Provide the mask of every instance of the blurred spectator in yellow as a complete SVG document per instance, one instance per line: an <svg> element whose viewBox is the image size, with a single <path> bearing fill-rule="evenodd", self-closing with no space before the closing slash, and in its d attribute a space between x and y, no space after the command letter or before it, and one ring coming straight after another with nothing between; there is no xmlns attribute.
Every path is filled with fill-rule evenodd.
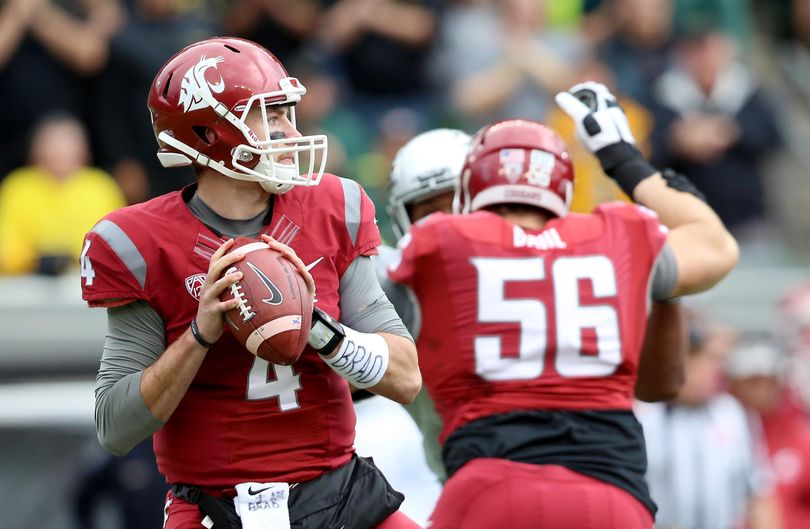
<svg viewBox="0 0 810 529"><path fill-rule="evenodd" d="M123 196L115 182L107 173L90 166L90 154L86 133L81 123L70 114L60 113L47 116L35 126L30 146L30 165L15 170L0 183L0 273L9 274L36 273L51 275L60 273L70 266L79 263L84 233L91 228L96 220L108 212L125 204Z"/></svg>
<svg viewBox="0 0 810 529"><path fill-rule="evenodd" d="M774 114L760 85L748 69L736 59L736 45L729 36L712 26L685 27L676 46L676 62L654 85L654 99L648 106L655 117L652 162L658 166L668 166L686 175L706 195L708 202L742 243L762 238L762 228L767 226L765 192L760 164L781 142Z"/></svg>
<svg viewBox="0 0 810 529"><path fill-rule="evenodd" d="M457 114L458 128L472 132L489 122L509 118L522 118L544 120L552 105L552 95L572 84L571 58L579 56L582 52L576 32L570 29L552 29L547 27L547 7L544 0L462 0L447 8L443 18L442 33L436 52L436 75L439 86L448 91L449 107Z"/></svg>
<svg viewBox="0 0 810 529"><path fill-rule="evenodd" d="M722 390L728 353L734 343L734 335L729 329L700 327L694 315L690 325L690 347L686 365L685 382L673 403L639 403L635 412L644 429L648 460L647 478L653 498L658 505L656 527L671 529L779 529L781 525L765 444L759 428L752 428L743 406L731 395Z"/></svg>
<svg viewBox="0 0 810 529"><path fill-rule="evenodd" d="M597 159L586 150L576 138L575 123L560 109L555 104L548 115L547 124L559 133L569 148L574 166L575 178L571 210L578 213L589 213L600 203L612 200L629 200L614 181L605 175ZM649 139L653 126L652 116L642 105L618 91L613 74L607 65L595 59L585 59L576 69L575 82L596 81L605 84L617 96L617 100L626 113L632 132L637 141L638 146L645 156L649 155Z"/></svg>
<svg viewBox="0 0 810 529"><path fill-rule="evenodd" d="M81 116L86 108L94 103L88 87L90 78L102 70L107 62L109 51L109 37L119 26L122 12L118 0L6 0L0 3L0 101L4 102L0 108L0 176L25 163L26 141L32 123L55 110L66 109Z"/></svg>
<svg viewBox="0 0 810 529"><path fill-rule="evenodd" d="M787 356L771 342L748 343L732 352L727 372L730 392L761 419L777 486L776 492L784 527L789 529L806 527L810 520L810 417L805 413L796 395L786 384Z"/></svg>

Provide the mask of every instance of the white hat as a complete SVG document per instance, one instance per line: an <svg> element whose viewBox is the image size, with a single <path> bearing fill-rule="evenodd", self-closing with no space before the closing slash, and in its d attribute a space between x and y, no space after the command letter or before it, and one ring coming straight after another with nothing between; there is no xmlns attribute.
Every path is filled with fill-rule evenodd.
<svg viewBox="0 0 810 529"><path fill-rule="evenodd" d="M744 378L758 376L780 377L783 372L786 359L784 354L772 344L768 342L749 342L743 344L732 351L729 357L726 369L727 375L731 378Z"/></svg>

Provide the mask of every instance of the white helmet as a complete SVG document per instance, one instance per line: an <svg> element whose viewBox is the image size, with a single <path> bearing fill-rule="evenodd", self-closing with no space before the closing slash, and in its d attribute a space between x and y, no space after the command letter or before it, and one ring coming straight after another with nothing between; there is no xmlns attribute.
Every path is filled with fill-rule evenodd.
<svg viewBox="0 0 810 529"><path fill-rule="evenodd" d="M390 178L387 210L393 221L392 228L396 236L400 238L406 233L411 225L407 207L444 192L453 191L465 160L471 137L463 132L455 129L434 129L418 135L412 139L399 150L394 159Z"/></svg>

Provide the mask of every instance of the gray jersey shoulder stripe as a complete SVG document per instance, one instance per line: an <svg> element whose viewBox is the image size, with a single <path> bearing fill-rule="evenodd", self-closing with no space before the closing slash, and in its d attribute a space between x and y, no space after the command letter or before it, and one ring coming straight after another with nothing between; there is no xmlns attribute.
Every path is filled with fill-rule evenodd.
<svg viewBox="0 0 810 529"><path fill-rule="evenodd" d="M359 230L361 219L361 192L359 183L352 180L340 177L343 190L345 206L345 220L347 229L353 245L355 244Z"/></svg>
<svg viewBox="0 0 810 529"><path fill-rule="evenodd" d="M147 269L147 265L142 255L130 238L118 225L107 219L103 219L90 231L100 236L117 255L134 276L142 289L145 288L145 284Z"/></svg>

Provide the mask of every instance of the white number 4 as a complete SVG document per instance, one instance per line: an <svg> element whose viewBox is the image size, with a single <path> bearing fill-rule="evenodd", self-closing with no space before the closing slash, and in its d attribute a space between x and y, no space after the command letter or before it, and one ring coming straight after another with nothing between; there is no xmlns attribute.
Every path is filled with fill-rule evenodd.
<svg viewBox="0 0 810 529"><path fill-rule="evenodd" d="M272 364L262 358L256 357L253 363L249 376L247 395L247 400L262 400L277 397L281 411L289 411L300 407L297 397L297 391L301 389L300 375L295 374L291 366ZM271 378L271 369L274 376Z"/></svg>
<svg viewBox="0 0 810 529"><path fill-rule="evenodd" d="M85 281L85 286L92 286L96 275L90 259L87 254L91 244L91 240L86 240L82 251L80 255L80 275Z"/></svg>

